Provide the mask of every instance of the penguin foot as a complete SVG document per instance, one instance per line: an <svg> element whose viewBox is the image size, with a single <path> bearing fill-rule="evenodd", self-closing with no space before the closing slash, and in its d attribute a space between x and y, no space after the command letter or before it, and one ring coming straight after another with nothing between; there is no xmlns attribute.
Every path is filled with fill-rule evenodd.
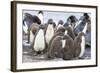
<svg viewBox="0 0 100 73"><path fill-rule="evenodd" d="M38 51L37 54L41 54L41 51Z"/></svg>
<svg viewBox="0 0 100 73"><path fill-rule="evenodd" d="M64 60L73 60L70 58L61 58Z"/></svg>
<svg viewBox="0 0 100 73"><path fill-rule="evenodd" d="M88 44L84 45L87 47L91 47L92 46Z"/></svg>
<svg viewBox="0 0 100 73"><path fill-rule="evenodd" d="M85 59L83 57L79 57L78 59Z"/></svg>
<svg viewBox="0 0 100 73"><path fill-rule="evenodd" d="M85 45L87 47L91 47L91 44L87 42Z"/></svg>

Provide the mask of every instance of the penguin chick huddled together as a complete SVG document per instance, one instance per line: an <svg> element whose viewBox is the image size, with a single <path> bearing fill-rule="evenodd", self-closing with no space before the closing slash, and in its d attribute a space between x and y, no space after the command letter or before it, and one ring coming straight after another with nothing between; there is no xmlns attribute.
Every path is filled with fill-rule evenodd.
<svg viewBox="0 0 100 73"><path fill-rule="evenodd" d="M31 22L33 23L28 28L30 39L28 40L30 40L34 55L41 55L46 54L46 58L51 59L60 58L64 60L72 60L78 58L76 59L82 58L83 54L84 56L85 48L85 36L87 35L85 35L87 31L89 19L88 15L85 13L84 13L82 18L78 21L78 19L73 15L69 16L67 20L68 21L64 23L63 20L59 20L57 24L56 26L56 24L52 18L48 19L47 23L44 23L42 15L43 15L43 11L42 13L40 10L39 15L40 13L39 17L41 17L37 23L35 22ZM33 16L29 17L31 16L28 17L33 18ZM82 26L82 30L80 30L81 28ZM76 23L79 22L78 24ZM35 21L35 19L33 20ZM88 22L87 20L88 18ZM40 21L41 20L43 21Z"/></svg>
<svg viewBox="0 0 100 73"><path fill-rule="evenodd" d="M61 41L63 37L65 30L65 28L63 27L59 27L55 33L49 44L48 48L47 57L51 59L58 58L62 58L62 41Z"/></svg>
<svg viewBox="0 0 100 73"><path fill-rule="evenodd" d="M62 49L63 57L61 57L65 60L70 60L74 58L73 56L74 50L74 43L72 38L68 35L68 31L66 30L62 40Z"/></svg>
<svg viewBox="0 0 100 73"><path fill-rule="evenodd" d="M56 30L60 27L62 27L64 23L63 20L59 20L57 27L56 25Z"/></svg>
<svg viewBox="0 0 100 73"><path fill-rule="evenodd" d="M68 17L67 20L67 21L64 25L64 27L68 27L70 25L73 31L75 27L75 26L78 21L79 20L75 17L77 16L72 15Z"/></svg>
<svg viewBox="0 0 100 73"><path fill-rule="evenodd" d="M74 57L77 58L82 58L83 55L85 51L85 36L83 32L80 32L76 38L75 37L74 44L74 49L75 47L74 52Z"/></svg>
<svg viewBox="0 0 100 73"><path fill-rule="evenodd" d="M54 35L56 25L54 21L52 20L54 19L49 19L46 25L45 26L45 34L46 46L48 47L50 41Z"/></svg>

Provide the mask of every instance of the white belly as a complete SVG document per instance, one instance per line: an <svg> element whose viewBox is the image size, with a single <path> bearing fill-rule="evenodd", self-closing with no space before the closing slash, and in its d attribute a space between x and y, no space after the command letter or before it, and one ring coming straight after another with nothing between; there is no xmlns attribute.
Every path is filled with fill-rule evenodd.
<svg viewBox="0 0 100 73"><path fill-rule="evenodd" d="M26 23L26 22L23 23L26 25L23 25L23 30L27 35L28 31L28 27Z"/></svg>
<svg viewBox="0 0 100 73"><path fill-rule="evenodd" d="M45 46L44 33L45 32L41 29L40 29L34 41L34 50L36 51L40 51L44 50Z"/></svg>
<svg viewBox="0 0 100 73"><path fill-rule="evenodd" d="M85 51L85 38L86 37L82 36L81 48L81 51L79 57L82 57Z"/></svg>
<svg viewBox="0 0 100 73"><path fill-rule="evenodd" d="M65 46L65 44L66 40L62 40L62 48L66 47Z"/></svg>
<svg viewBox="0 0 100 73"><path fill-rule="evenodd" d="M45 37L46 38L46 42L48 45L50 41L54 34L54 32L53 25L48 25Z"/></svg>
<svg viewBox="0 0 100 73"><path fill-rule="evenodd" d="M30 43L32 43L34 39L34 36L31 30L30 33Z"/></svg>
<svg viewBox="0 0 100 73"><path fill-rule="evenodd" d="M75 29L78 25L79 27L79 25L82 21L83 20L79 20L76 24L74 28Z"/></svg>

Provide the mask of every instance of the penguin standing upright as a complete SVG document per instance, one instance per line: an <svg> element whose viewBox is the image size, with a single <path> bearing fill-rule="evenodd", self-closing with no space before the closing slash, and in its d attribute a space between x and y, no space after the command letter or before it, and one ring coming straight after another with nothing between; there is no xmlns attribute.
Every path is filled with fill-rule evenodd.
<svg viewBox="0 0 100 73"><path fill-rule="evenodd" d="M78 23L75 27L74 31L76 35L80 32L82 32L86 24L89 24L86 26L89 26L90 20L90 18L88 14L86 13L84 13L83 16L81 16Z"/></svg>
<svg viewBox="0 0 100 73"><path fill-rule="evenodd" d="M56 25L56 30L60 27L62 27L64 23L62 20L59 20L57 27Z"/></svg>
<svg viewBox="0 0 100 73"><path fill-rule="evenodd" d="M75 47L74 52L74 57L77 58L81 58L83 55L85 51L85 37L83 32L79 32L78 36L75 38L74 43L74 49Z"/></svg>
<svg viewBox="0 0 100 73"><path fill-rule="evenodd" d="M43 13L44 15L43 11L39 11L38 14L39 19L41 20L41 24L44 24L44 20Z"/></svg>
<svg viewBox="0 0 100 73"><path fill-rule="evenodd" d="M75 37L75 34L74 33L71 25L67 26L69 27L66 27L67 32L68 30L68 34L74 41Z"/></svg>
<svg viewBox="0 0 100 73"><path fill-rule="evenodd" d="M66 60L70 60L73 59L74 46L74 42L72 38L68 35L68 31L66 30L62 40L62 52L63 54L62 59Z"/></svg>
<svg viewBox="0 0 100 73"><path fill-rule="evenodd" d="M25 32L28 31L27 34L28 32L28 43L30 43L30 27L32 24L36 24L41 25L39 24L43 23L43 12L41 11L39 11L37 17L36 15L32 15L28 13L26 13L24 14L23 25L23 29Z"/></svg>
<svg viewBox="0 0 100 73"><path fill-rule="evenodd" d="M64 27L68 27L70 24L72 26L72 30L74 30L74 28L78 20L74 15L72 15L68 17L67 21L64 25Z"/></svg>
<svg viewBox="0 0 100 73"><path fill-rule="evenodd" d="M53 21L49 21L48 24L46 24L45 37L47 45L48 45L54 34L54 30L56 25L55 24Z"/></svg>
<svg viewBox="0 0 100 73"><path fill-rule="evenodd" d="M56 36L52 41L52 42L49 46L48 58L53 58L51 59L58 58L62 58L62 44L61 39L62 41L62 36Z"/></svg>
<svg viewBox="0 0 100 73"><path fill-rule="evenodd" d="M82 32L79 32L78 34L74 40L74 49L75 47L74 52L74 57L77 58L82 58L83 54L84 56L85 48L85 35L87 28L87 24L86 24Z"/></svg>
<svg viewBox="0 0 100 73"><path fill-rule="evenodd" d="M40 25L40 28L36 34L34 39L33 44L32 46L34 51L38 53L36 54L40 54L43 53L43 52L45 48L45 41L44 30L44 26L42 25Z"/></svg>
<svg viewBox="0 0 100 73"><path fill-rule="evenodd" d="M40 24L41 24L41 20L37 17L39 16L34 15L34 16L28 13L24 13L23 25L24 29L23 27L24 32L28 31L29 27L30 29L31 24L35 23Z"/></svg>
<svg viewBox="0 0 100 73"><path fill-rule="evenodd" d="M61 41L65 31L65 28L63 27L59 27L61 28L58 28L56 32L55 33L55 34L52 39L51 39L49 44L47 53L47 57L51 59L56 58L62 58L62 41Z"/></svg>
<svg viewBox="0 0 100 73"><path fill-rule="evenodd" d="M39 29L40 25L36 24L38 23L34 23L32 24L31 25L29 30L30 32L30 36L29 34L30 38L29 38L31 45L34 39L34 37Z"/></svg>

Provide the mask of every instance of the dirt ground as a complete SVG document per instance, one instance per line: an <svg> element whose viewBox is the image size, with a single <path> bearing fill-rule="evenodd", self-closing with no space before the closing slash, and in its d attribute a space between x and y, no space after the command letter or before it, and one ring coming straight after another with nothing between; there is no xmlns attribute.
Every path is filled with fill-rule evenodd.
<svg viewBox="0 0 100 73"><path fill-rule="evenodd" d="M28 63L35 62L48 61L56 61L62 60L64 59L58 58L50 60L46 59L46 54L45 54L34 56L32 52L32 50L29 46L31 45L27 45L23 44L23 54L22 59L23 63ZM85 52L82 58L83 59L90 59L91 57L91 48L89 47L88 46L85 50Z"/></svg>

